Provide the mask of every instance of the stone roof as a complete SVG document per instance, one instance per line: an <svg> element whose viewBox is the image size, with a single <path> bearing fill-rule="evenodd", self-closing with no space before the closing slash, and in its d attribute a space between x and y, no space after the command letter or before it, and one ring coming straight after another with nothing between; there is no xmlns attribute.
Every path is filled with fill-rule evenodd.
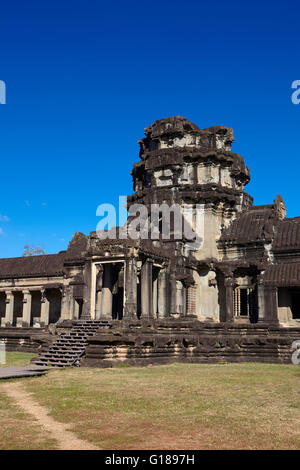
<svg viewBox="0 0 300 470"><path fill-rule="evenodd" d="M274 285L284 287L300 286L300 262L291 262L287 263L273 264L268 266L265 272L264 276L264 280L265 284L270 285Z"/></svg>
<svg viewBox="0 0 300 470"><path fill-rule="evenodd" d="M224 230L222 235L220 238L220 243L224 242L238 244L242 244L253 243L258 241L262 242L266 240L270 240L272 238L275 213L273 205L268 205L264 206L253 206L248 210L239 214L236 220L233 221L228 228Z"/></svg>
<svg viewBox="0 0 300 470"><path fill-rule="evenodd" d="M0 278L20 278L24 277L47 276L63 275L63 267L66 251L62 251L57 254L22 257L0 259Z"/></svg>
<svg viewBox="0 0 300 470"><path fill-rule="evenodd" d="M72 261L78 261L84 259L86 252L88 244L88 237L86 237L83 233L77 232L73 235L73 237L68 246L67 253L66 251L65 261L71 262Z"/></svg>
<svg viewBox="0 0 300 470"><path fill-rule="evenodd" d="M273 245L273 251L282 251L300 249L300 218L288 218L281 221L277 222L275 229L275 235Z"/></svg>
<svg viewBox="0 0 300 470"><path fill-rule="evenodd" d="M239 214L236 220L232 222L230 226L224 230L220 239L220 243L230 243L240 245L258 242L272 242L272 249L275 251L287 251L300 250L300 217L280 219L277 212L274 204L270 205L253 206L248 210Z"/></svg>

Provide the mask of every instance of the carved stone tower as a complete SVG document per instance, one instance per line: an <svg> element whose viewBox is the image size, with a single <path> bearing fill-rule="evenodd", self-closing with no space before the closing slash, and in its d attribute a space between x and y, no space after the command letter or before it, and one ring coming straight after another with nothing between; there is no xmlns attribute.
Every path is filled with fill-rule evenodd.
<svg viewBox="0 0 300 470"><path fill-rule="evenodd" d="M198 210L203 218L203 240L199 249L187 252L183 246L182 255L194 258L197 263L197 268L193 273L196 290L196 299L201 299L201 306L196 307L197 314L205 318L210 317L215 317L218 310L218 293L215 284L216 273L212 263L219 261L217 245L222 229L228 226L238 213L252 205L252 199L244 190L244 186L249 182L250 174L241 155L231 152L231 145L234 139L232 128L217 126L205 129L201 129L183 117L177 116L156 121L144 130L146 137L139 141L140 147L140 162L135 164L132 173L135 193L128 198L128 204L140 203L148 206L152 203L159 204L178 204L188 210L191 215L192 224L194 229ZM173 272L178 268L174 262Z"/></svg>

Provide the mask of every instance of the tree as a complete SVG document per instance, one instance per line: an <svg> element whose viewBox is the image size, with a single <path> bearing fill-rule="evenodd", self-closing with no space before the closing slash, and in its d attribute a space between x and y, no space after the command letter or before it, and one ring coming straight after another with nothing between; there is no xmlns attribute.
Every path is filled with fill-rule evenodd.
<svg viewBox="0 0 300 470"><path fill-rule="evenodd" d="M24 250L23 256L34 256L44 254L46 253L44 251L39 245L30 247L28 244L24 246Z"/></svg>

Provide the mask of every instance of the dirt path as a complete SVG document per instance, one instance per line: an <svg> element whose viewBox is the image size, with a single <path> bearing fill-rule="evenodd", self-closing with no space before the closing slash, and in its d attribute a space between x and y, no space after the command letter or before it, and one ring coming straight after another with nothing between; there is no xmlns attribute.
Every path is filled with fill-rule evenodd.
<svg viewBox="0 0 300 470"><path fill-rule="evenodd" d="M98 450L100 449L87 442L76 437L74 433L68 430L68 425L58 422L48 415L48 410L44 407L36 403L32 395L27 392L21 382L7 383L1 384L1 390L5 391L6 394L12 398L21 409L27 413L32 415L38 422L42 426L48 431L51 437L57 441L58 447L61 450Z"/></svg>

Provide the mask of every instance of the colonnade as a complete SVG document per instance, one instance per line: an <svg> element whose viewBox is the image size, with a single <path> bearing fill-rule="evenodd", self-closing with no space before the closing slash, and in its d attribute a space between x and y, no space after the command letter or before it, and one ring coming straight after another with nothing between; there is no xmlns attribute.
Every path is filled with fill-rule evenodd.
<svg viewBox="0 0 300 470"><path fill-rule="evenodd" d="M46 293L46 288L30 290L28 289L18 290L20 289L0 291L2 295L1 308L1 327L14 326L19 327L42 326L48 325L50 321L50 308L51 304L55 304L53 310L55 318L60 314L60 293L55 297L49 299Z"/></svg>
<svg viewBox="0 0 300 470"><path fill-rule="evenodd" d="M148 257L141 260L132 255L121 262L96 262L93 270L96 281L92 282L92 294L95 299L92 310L95 309L94 318L99 319L148 318L162 318L170 316L185 316L189 314L195 314L195 290L193 286L188 288L180 281L170 276L164 264L156 263L152 258ZM120 311L117 315L114 306L117 295L122 296L117 299ZM93 289L97 290L94 295Z"/></svg>
<svg viewBox="0 0 300 470"><path fill-rule="evenodd" d="M146 258L143 262L139 261L134 257L129 257L121 263L107 262L101 263L97 263L96 276L96 282L92 285L96 285L95 302L95 319L130 318L150 317L153 318L164 317L168 315L168 296L171 294L168 291L168 279L166 268L157 264L150 258ZM119 306L119 311L117 315L114 306L114 300ZM118 295L122 297L118 299Z"/></svg>

